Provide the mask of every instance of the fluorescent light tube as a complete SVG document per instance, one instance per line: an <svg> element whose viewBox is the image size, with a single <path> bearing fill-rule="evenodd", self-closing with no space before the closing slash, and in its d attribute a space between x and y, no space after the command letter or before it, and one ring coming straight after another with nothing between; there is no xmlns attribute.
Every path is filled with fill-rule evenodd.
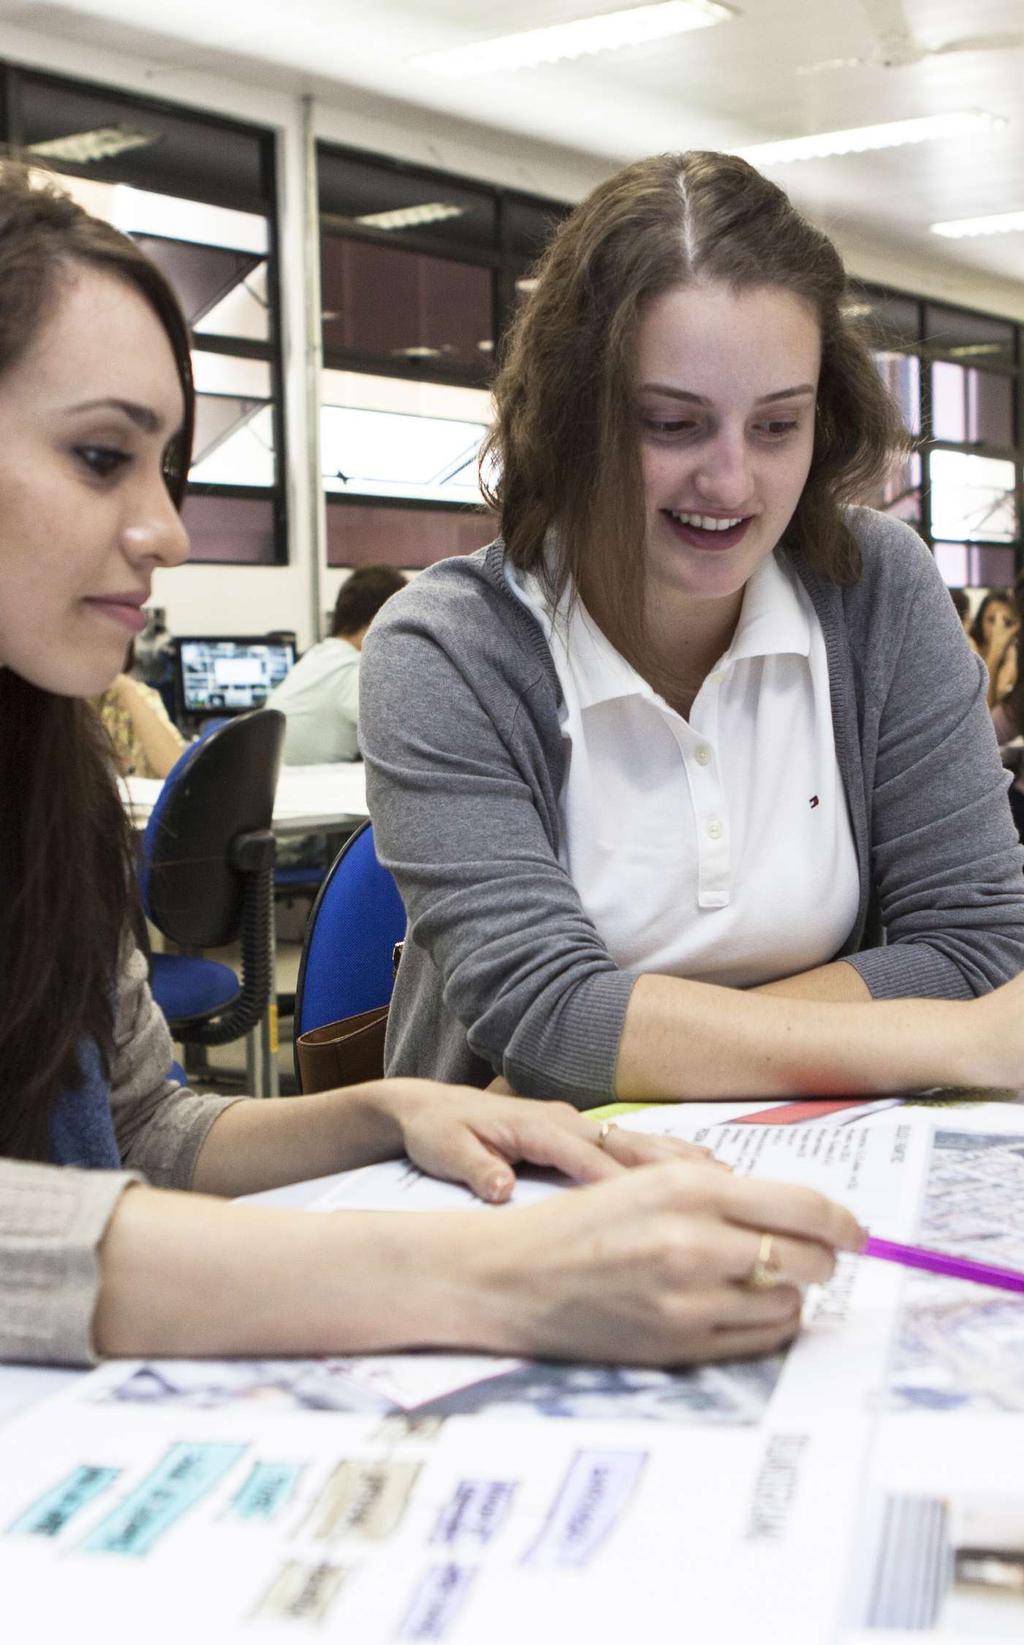
<svg viewBox="0 0 1024 1645"><path fill-rule="evenodd" d="M72 164L86 164L114 157L124 152L152 144L158 140L158 134L149 134L118 124L30 144L30 151L34 154L50 160Z"/></svg>
<svg viewBox="0 0 1024 1645"><path fill-rule="evenodd" d="M944 237L957 238L991 235L1024 231L1024 209L1003 213L934 223L930 225L930 232Z"/></svg>
<svg viewBox="0 0 1024 1645"><path fill-rule="evenodd" d="M715 0L664 0L660 3L630 7L565 23L483 40L463 46L424 54L414 59L417 65L446 75L462 77L519 69L607 51L663 38L726 21L739 15L734 7Z"/></svg>
<svg viewBox="0 0 1024 1645"><path fill-rule="evenodd" d="M354 222L383 230L400 230L438 222L463 215L463 208L440 202L432 202L355 217Z"/></svg>
<svg viewBox="0 0 1024 1645"><path fill-rule="evenodd" d="M982 111L967 110L822 133L746 146L733 151L756 166L767 166L879 150L961 135L978 129L1005 126L1006 119Z"/></svg>

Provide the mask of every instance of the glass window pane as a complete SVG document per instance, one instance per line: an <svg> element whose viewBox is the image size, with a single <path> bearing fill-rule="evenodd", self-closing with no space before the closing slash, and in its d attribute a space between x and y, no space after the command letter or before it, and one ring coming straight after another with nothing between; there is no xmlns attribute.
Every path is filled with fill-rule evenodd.
<svg viewBox="0 0 1024 1645"><path fill-rule="evenodd" d="M127 182L159 192L219 202L250 210L264 208L271 199L270 133L184 111L173 112L109 91L26 73L18 73L23 144L47 162L79 170L87 165L90 178L111 182Z"/></svg>
<svg viewBox="0 0 1024 1645"><path fill-rule="evenodd" d="M491 252L496 247L495 200L493 193L441 173L422 172L377 159L351 156L320 146L317 152L319 211L348 220L356 229L366 228L396 236L413 235L449 246Z"/></svg>
<svg viewBox="0 0 1024 1645"><path fill-rule="evenodd" d="M930 454L931 523L933 537L954 540L1011 542L1016 538L1018 517L1015 493L1015 468L1012 462L945 450L935 450Z"/></svg>
<svg viewBox="0 0 1024 1645"><path fill-rule="evenodd" d="M128 234L159 265L175 291L191 325L198 332L216 333L263 341L270 340L270 318L267 281L268 222L265 217L77 177L62 177L61 184L84 208Z"/></svg>
<svg viewBox="0 0 1024 1645"><path fill-rule="evenodd" d="M950 587L970 587L969 562L969 544L942 541L934 544L934 558L945 583Z"/></svg>
<svg viewBox="0 0 1024 1645"><path fill-rule="evenodd" d="M530 263L535 262L546 248L560 222L568 215L572 208L567 204L555 201L545 201L510 195L505 198L503 248L511 256L523 259Z"/></svg>
<svg viewBox="0 0 1024 1645"><path fill-rule="evenodd" d="M197 389L195 432L190 480L195 483L273 487L276 470L273 415L271 404L271 372L269 362L197 351L192 355Z"/></svg>
<svg viewBox="0 0 1024 1645"><path fill-rule="evenodd" d="M1013 447L1013 380L1009 377L940 361L931 366L933 432L935 439Z"/></svg>
<svg viewBox="0 0 1024 1645"><path fill-rule="evenodd" d="M217 246L188 243L148 234L135 234L134 238L143 250L160 266L177 293L190 324L196 328L215 311L230 313L232 295L240 290L245 296L247 279L264 263L261 254ZM265 301L258 313L262 323L255 335L265 339L269 331ZM206 330L215 329L207 323Z"/></svg>
<svg viewBox="0 0 1024 1645"><path fill-rule="evenodd" d="M945 582L951 587L963 587L987 591L993 588L1005 589L1013 584L1015 573L1015 554L1013 548L969 543L936 542L934 549L935 558Z"/></svg>
<svg viewBox="0 0 1024 1645"><path fill-rule="evenodd" d="M353 505L327 501L328 564L332 566L356 566L383 562L407 569L420 569L438 560L475 551L494 539L498 532L497 520L490 514L432 509L413 509L379 504Z"/></svg>
<svg viewBox="0 0 1024 1645"><path fill-rule="evenodd" d="M873 357L882 381L897 404L905 427L913 434L920 434L920 361L916 355L885 351L877 351Z"/></svg>
<svg viewBox="0 0 1024 1645"><path fill-rule="evenodd" d="M324 350L336 349L370 358L469 368L485 374L494 346L492 274L486 269L393 247L345 240L327 234L321 243L321 265Z"/></svg>
<svg viewBox="0 0 1024 1645"><path fill-rule="evenodd" d="M846 315L861 322L868 334L872 345L880 350L904 350L917 347L920 333L919 307L916 299L895 295L888 295L866 291L853 287L843 308Z"/></svg>
<svg viewBox="0 0 1024 1645"><path fill-rule="evenodd" d="M1015 554L1012 548L985 546L970 544L968 548L969 560L969 586L1007 588L1013 584L1015 573Z"/></svg>
<svg viewBox="0 0 1024 1645"><path fill-rule="evenodd" d="M227 248L266 255L269 239L267 218L262 215L165 195L120 184L109 184L90 178L62 175L59 184L85 209L135 238L150 236L173 243L179 241L211 248Z"/></svg>
<svg viewBox="0 0 1024 1645"><path fill-rule="evenodd" d="M205 313L201 320L195 322L194 329L197 334L217 334L254 340L268 340L270 333L270 299L268 289L268 264L262 260L225 292L218 302Z"/></svg>
<svg viewBox="0 0 1024 1645"><path fill-rule="evenodd" d="M245 497L228 494L203 494L189 493L181 513L191 542L190 560L194 562L224 562L254 564L275 564L275 532L273 499L270 494L260 497Z"/></svg>
<svg viewBox="0 0 1024 1645"><path fill-rule="evenodd" d="M490 420L491 398L485 391L333 371L323 373L321 426L322 462L326 490L359 495L473 503L480 502L477 468L479 448Z"/></svg>
<svg viewBox="0 0 1024 1645"><path fill-rule="evenodd" d="M857 500L865 505L887 513L916 527L920 525L922 519L921 496L921 475L922 467L920 455L915 452L906 457L895 457L878 487Z"/></svg>
<svg viewBox="0 0 1024 1645"><path fill-rule="evenodd" d="M1014 331L1013 323L936 304L925 304L925 333L929 351L957 360L1012 364Z"/></svg>

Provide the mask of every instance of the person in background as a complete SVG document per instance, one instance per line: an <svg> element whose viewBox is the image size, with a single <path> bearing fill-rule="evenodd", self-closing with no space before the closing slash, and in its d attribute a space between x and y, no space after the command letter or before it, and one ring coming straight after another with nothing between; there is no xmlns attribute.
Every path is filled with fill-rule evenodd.
<svg viewBox="0 0 1024 1645"><path fill-rule="evenodd" d="M359 756L358 723L360 652L367 632L376 614L390 597L406 586L401 572L387 565L370 565L354 570L340 588L333 613L331 635L305 653L267 699L266 706L282 711L287 719L283 758L286 765L301 765L353 760Z"/></svg>
<svg viewBox="0 0 1024 1645"><path fill-rule="evenodd" d="M516 317L494 387L495 423L480 464L502 536L484 550L430 566L384 610L368 637L362 664L361 737L377 856L394 873L410 922L388 1017L386 1069L564 1098L584 1109L607 1101L875 1093L939 1084L1020 1084L1024 950L1024 880L978 658L970 653L932 554L905 523L856 504L907 441L857 322L846 314L847 279L837 249L772 183L736 155L694 152L639 160L604 181L558 228Z"/></svg>
<svg viewBox="0 0 1024 1645"><path fill-rule="evenodd" d="M1004 651L1007 639L1014 633L1019 625L1019 618L1013 597L1008 590L990 590L983 598L969 630L969 637L989 672L990 679L994 676Z"/></svg>
<svg viewBox="0 0 1024 1645"><path fill-rule="evenodd" d="M1024 750L1019 741L1024 735L1024 681L1019 666L1019 631L1005 639L1003 654L997 665L991 684L992 695L990 699L992 721L997 740L1001 746L1003 762L1012 775L1008 796L1011 810L1020 838L1024 842Z"/></svg>
<svg viewBox="0 0 1024 1645"><path fill-rule="evenodd" d="M949 593L965 633L967 634L971 625L970 602L966 590L958 587L949 587Z"/></svg>
<svg viewBox="0 0 1024 1645"><path fill-rule="evenodd" d="M992 660L988 692L988 704L993 710L1011 695L1017 683L1019 659L1019 628L1005 635Z"/></svg>
<svg viewBox="0 0 1024 1645"><path fill-rule="evenodd" d="M133 242L9 162L0 167L0 964L0 1360L84 1363L100 1355L303 1355L443 1346L513 1354L667 1364L775 1350L798 1330L802 1284L829 1277L836 1249L857 1250L865 1237L848 1211L805 1189L732 1176L685 1143L602 1127L574 1111L414 1080L376 1082L306 1097L258 1101L200 1095L170 1080L171 1044L129 935L134 901L132 836L90 700L117 676L156 569L181 563L189 547L178 509L188 467L194 404L188 328L166 280ZM231 1197L405 1153L428 1173L465 1183L492 1204L509 1199L517 1160L556 1168L595 1186L482 1220L481 1212L308 1214L304 1211L225 1203Z"/></svg>
<svg viewBox="0 0 1024 1645"><path fill-rule="evenodd" d="M124 669L94 703L111 744L117 769L120 775L162 779L167 776L186 746L185 739L171 721L159 692L133 677L133 652L130 646Z"/></svg>

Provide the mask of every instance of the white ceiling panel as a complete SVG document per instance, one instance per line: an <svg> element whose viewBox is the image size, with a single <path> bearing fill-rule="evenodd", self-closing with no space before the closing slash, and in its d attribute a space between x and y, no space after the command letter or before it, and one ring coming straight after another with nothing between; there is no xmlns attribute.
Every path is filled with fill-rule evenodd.
<svg viewBox="0 0 1024 1645"><path fill-rule="evenodd" d="M735 20L657 42L548 66L457 81L431 75L414 60L419 54L518 30L569 21L592 10L622 9L622 0L525 0L511 12L506 0L287 0L176 0L173 8L150 0L67 0L64 5L0 0L0 22L97 43L121 39L125 50L215 73L229 63L234 76L289 90L310 89L329 106L373 94L448 122L454 119L489 129L495 143L548 144L603 166L668 147L729 147L970 107L1002 116L1006 125L977 135L885 152L770 168L769 173L844 241L854 240L905 261L927 259L936 269L1017 284L1016 312L1024 314L1024 232L984 240L944 241L928 233L932 221L1024 208L1024 0L737 0Z"/></svg>

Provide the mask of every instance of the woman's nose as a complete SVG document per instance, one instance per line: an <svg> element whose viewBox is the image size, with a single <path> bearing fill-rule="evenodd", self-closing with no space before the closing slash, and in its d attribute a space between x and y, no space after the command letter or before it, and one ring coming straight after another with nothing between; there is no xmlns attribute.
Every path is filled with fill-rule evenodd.
<svg viewBox="0 0 1024 1645"><path fill-rule="evenodd" d="M126 554L135 561L149 561L152 565L171 566L182 563L189 554L189 539L180 514L168 492L162 474L156 485L150 489L122 530L122 539Z"/></svg>
<svg viewBox="0 0 1024 1645"><path fill-rule="evenodd" d="M695 477L701 496L708 502L723 508L738 507L750 500L751 478L748 456L744 441L728 437L721 437L710 444L702 455Z"/></svg>

